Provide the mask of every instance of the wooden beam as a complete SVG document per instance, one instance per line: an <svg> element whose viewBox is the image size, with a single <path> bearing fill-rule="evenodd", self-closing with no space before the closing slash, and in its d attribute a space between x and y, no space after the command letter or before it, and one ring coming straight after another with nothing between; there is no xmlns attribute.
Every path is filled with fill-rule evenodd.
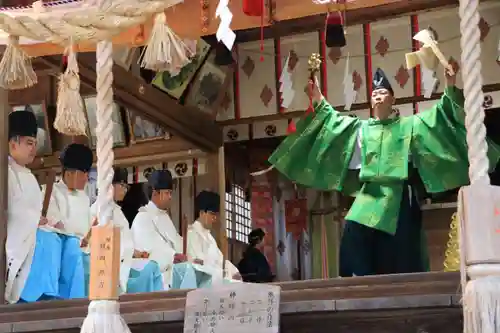
<svg viewBox="0 0 500 333"><path fill-rule="evenodd" d="M0 89L0 115L1 119L0 134L0 213L0 277L2 277L2 281L0 284L0 304L5 304L5 281L4 277L6 277L6 254L5 249L7 237L8 209L8 157L9 153L8 148L8 116L10 109L8 101L8 91L4 89Z"/></svg>
<svg viewBox="0 0 500 333"><path fill-rule="evenodd" d="M420 11L426 11L449 6L458 6L458 0L399 0L401 1L380 5L375 7L354 9L346 12L346 21L349 26L361 24L388 19ZM313 15L295 19L278 21L271 26L264 29L264 39L277 38L290 35L306 33L322 29L325 27L325 21L326 9L325 14ZM259 40L261 37L260 32L260 28L251 28L253 29L239 30L237 34L237 43ZM215 37L207 35L207 39L211 41ZM492 0L481 0L483 2Z"/></svg>
<svg viewBox="0 0 500 333"><path fill-rule="evenodd" d="M115 160L115 165L126 166L149 165L159 162L164 162L184 158L193 158L195 153L199 151L194 144L176 136L174 136L167 140L162 139L133 144L129 147L114 148ZM34 171L50 169L60 169L60 163L58 154L46 157L37 157L30 167ZM94 152L94 161L96 160L95 151Z"/></svg>
<svg viewBox="0 0 500 333"><path fill-rule="evenodd" d="M175 100L125 69L115 64L113 68L114 80L113 84L115 101L121 105L138 113L145 118L165 128L170 132L194 144L199 148L206 151L216 151L223 143L223 137L222 130L209 115L196 108L181 105ZM91 53L78 54L80 78L82 84L95 89L96 75L96 63L95 54ZM45 57L45 62L57 67L60 63L60 56Z"/></svg>

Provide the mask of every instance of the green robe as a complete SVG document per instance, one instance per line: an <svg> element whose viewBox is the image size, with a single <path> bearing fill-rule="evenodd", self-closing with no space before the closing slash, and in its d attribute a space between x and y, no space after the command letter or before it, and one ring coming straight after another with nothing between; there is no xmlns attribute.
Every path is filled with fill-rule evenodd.
<svg viewBox="0 0 500 333"><path fill-rule="evenodd" d="M297 131L286 138L268 160L272 165L291 180L303 185L322 190L336 190L357 197L345 218L394 235L396 229L404 181L408 178L408 168L409 162L413 163L429 193L442 192L468 184L468 161L462 91L455 87L448 87L439 101L432 108L409 117L400 117L384 120L369 119L363 120L342 115L331 107L325 100L315 105L315 112L297 124ZM348 170L350 160L353 155L359 132L361 136L361 169L359 174ZM500 157L500 147L488 140L490 169L494 169Z"/></svg>

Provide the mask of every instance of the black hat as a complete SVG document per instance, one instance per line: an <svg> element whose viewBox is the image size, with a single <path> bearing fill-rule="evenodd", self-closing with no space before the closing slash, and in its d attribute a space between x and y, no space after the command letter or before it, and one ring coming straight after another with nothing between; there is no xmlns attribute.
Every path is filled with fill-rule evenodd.
<svg viewBox="0 0 500 333"><path fill-rule="evenodd" d="M249 233L248 238L249 243L257 243L263 239L266 234L262 228L258 228L253 230Z"/></svg>
<svg viewBox="0 0 500 333"><path fill-rule="evenodd" d="M91 168L93 159L93 155L91 150L88 146L81 144L73 143L68 145L60 155L59 159L64 169L69 170L77 170L85 172L89 172Z"/></svg>
<svg viewBox="0 0 500 333"><path fill-rule="evenodd" d="M387 89L393 96L394 92L390 83L388 79L382 69L378 68L377 69L373 77L372 86L372 90L383 89Z"/></svg>
<svg viewBox="0 0 500 333"><path fill-rule="evenodd" d="M114 174L112 183L114 184L121 183L128 183L128 170L125 168L118 167L114 167Z"/></svg>
<svg viewBox="0 0 500 333"><path fill-rule="evenodd" d="M332 12L327 15L326 22L326 40L325 42L327 47L344 47L346 44L346 40L344 32L344 26L343 28L341 13L339 12Z"/></svg>
<svg viewBox="0 0 500 333"><path fill-rule="evenodd" d="M31 137L36 138L37 136L37 130L38 128L36 118L32 112L24 110L20 110L11 112L8 117L9 125L9 129L8 136L9 140L14 137L19 136Z"/></svg>
<svg viewBox="0 0 500 333"><path fill-rule="evenodd" d="M204 212L209 212L218 213L220 210L220 197L218 193L209 191L201 191L197 196L195 200L195 208L197 212L203 211Z"/></svg>
<svg viewBox="0 0 500 333"><path fill-rule="evenodd" d="M169 170L154 170L150 175L148 179L149 184L153 190L172 190L173 188L173 179L171 174Z"/></svg>

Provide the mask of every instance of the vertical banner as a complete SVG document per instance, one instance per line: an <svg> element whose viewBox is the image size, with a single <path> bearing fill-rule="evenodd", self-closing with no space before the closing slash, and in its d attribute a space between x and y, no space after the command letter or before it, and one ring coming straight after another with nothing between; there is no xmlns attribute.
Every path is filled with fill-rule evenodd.
<svg viewBox="0 0 500 333"><path fill-rule="evenodd" d="M259 181L255 179L252 182L251 206L252 226L254 228L262 228L266 234L263 251L270 265L273 272L275 272L275 262L276 256L274 242L274 235L273 202L272 191L270 183L266 181Z"/></svg>
<svg viewBox="0 0 500 333"><path fill-rule="evenodd" d="M295 240L300 240L302 232L307 229L307 220L308 216L307 203L307 199L292 199L285 201L285 217L286 229L287 233L291 233Z"/></svg>

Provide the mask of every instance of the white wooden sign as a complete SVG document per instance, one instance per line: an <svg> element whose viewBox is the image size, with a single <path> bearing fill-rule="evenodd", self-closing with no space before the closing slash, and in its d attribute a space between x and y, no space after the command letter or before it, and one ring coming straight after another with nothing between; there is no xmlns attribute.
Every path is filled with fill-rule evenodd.
<svg viewBox="0 0 500 333"><path fill-rule="evenodd" d="M184 324L184 333L278 333L280 314L279 310L280 300L280 287L266 284L236 283L198 289L192 291L187 294Z"/></svg>

